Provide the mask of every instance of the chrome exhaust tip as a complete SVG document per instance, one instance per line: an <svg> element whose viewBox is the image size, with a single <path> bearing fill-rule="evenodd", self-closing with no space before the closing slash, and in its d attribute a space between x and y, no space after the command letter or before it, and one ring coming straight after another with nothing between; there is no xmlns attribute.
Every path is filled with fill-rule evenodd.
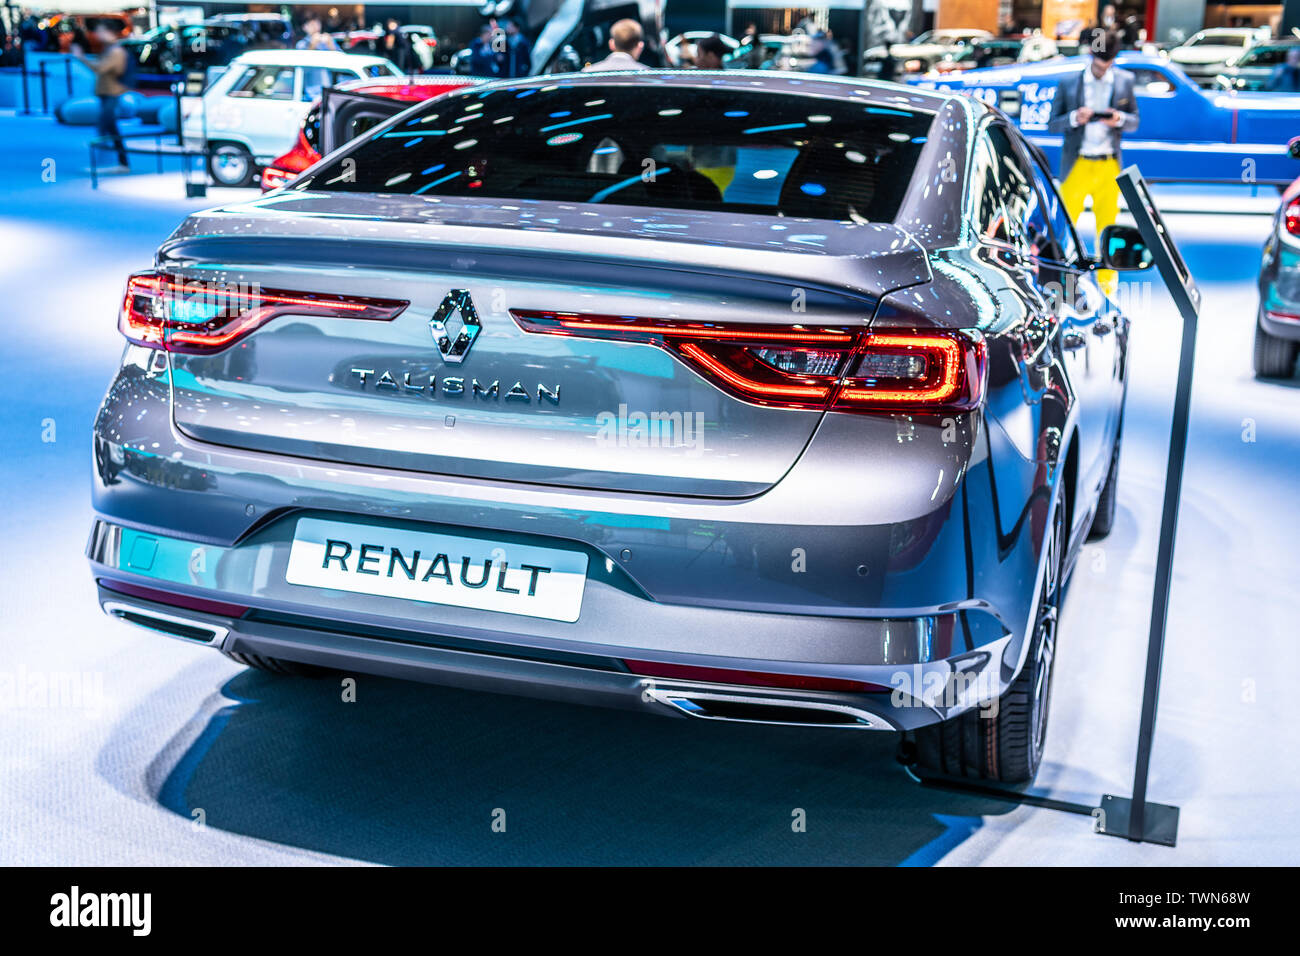
<svg viewBox="0 0 1300 956"><path fill-rule="evenodd" d="M111 616L131 624L184 641L209 646L219 646L223 644L230 631L224 626L161 612L152 609L116 601L107 601L102 604L103 610Z"/></svg>
<svg viewBox="0 0 1300 956"><path fill-rule="evenodd" d="M676 686L666 687L646 681L642 686L644 695L695 719L791 726L830 727L893 731L893 727L879 716L850 704L826 700L747 693L718 688Z"/></svg>

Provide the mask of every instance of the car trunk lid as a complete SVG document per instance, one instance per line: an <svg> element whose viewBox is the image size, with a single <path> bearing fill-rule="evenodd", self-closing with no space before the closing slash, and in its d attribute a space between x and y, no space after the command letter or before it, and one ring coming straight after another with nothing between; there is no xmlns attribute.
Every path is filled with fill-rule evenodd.
<svg viewBox="0 0 1300 956"><path fill-rule="evenodd" d="M929 279L926 255L904 232L891 226L569 204L433 199L423 197L293 193L192 216L163 247L158 266L197 283L408 301L396 319L376 322L286 313L215 354L172 354L173 413L177 427L193 438L241 448L359 465L613 490L720 496L754 495L776 483L797 459L821 420L821 410L771 407L738 400L655 344L527 332L511 314L566 313L713 323L752 323L798 330L814 326L863 327L883 293Z"/></svg>

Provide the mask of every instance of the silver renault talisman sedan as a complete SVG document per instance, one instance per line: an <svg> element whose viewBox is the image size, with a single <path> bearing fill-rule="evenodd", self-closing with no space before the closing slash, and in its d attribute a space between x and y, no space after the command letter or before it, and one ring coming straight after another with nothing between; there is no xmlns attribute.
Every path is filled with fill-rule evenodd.
<svg viewBox="0 0 1300 956"><path fill-rule="evenodd" d="M1019 782L1034 776L1043 748L1062 588L1083 539L1107 533L1114 516L1129 325L1093 277L1141 259L1135 230L1112 226L1099 263L1082 250L1041 157L1000 114L969 98L867 82L802 76L647 72L551 77L470 88L423 103L383 123L266 197L191 215L127 283L118 321L129 344L95 423L95 519L87 551L105 612L269 671L343 670L701 719L901 732L904 756L929 771Z"/></svg>

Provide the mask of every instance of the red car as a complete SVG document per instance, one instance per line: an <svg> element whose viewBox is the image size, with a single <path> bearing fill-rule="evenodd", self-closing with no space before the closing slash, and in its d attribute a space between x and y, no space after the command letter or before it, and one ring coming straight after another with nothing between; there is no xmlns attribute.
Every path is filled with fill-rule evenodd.
<svg viewBox="0 0 1300 956"><path fill-rule="evenodd" d="M477 78L446 75L414 76L399 80L383 78L350 81L342 84L338 88L349 93L357 93L403 102L413 103L433 98L449 91L482 82ZM305 117L296 142L291 150L277 158L263 170L261 184L263 191L279 188L322 158L317 149L320 137L320 104L318 101ZM354 131L358 135L365 130L358 129Z"/></svg>

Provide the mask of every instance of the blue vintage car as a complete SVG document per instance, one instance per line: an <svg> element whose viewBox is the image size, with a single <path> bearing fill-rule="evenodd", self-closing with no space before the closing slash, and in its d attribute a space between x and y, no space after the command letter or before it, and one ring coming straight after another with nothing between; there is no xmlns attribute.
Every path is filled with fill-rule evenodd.
<svg viewBox="0 0 1300 956"><path fill-rule="evenodd" d="M1203 181L1289 184L1300 171L1300 165L1288 155L1287 142L1300 133L1300 95L1273 93L1232 93L1200 89L1177 67L1159 58L1135 53L1120 54L1116 64L1136 75L1136 92L1141 116L1139 130L1123 137L1124 164L1137 163L1147 181ZM928 88L966 92L986 103L998 106L1016 120L1028 139L1041 147L1058 172L1062 136L1046 131L1057 83L1075 76L1086 67L1088 57L1072 57L968 71L964 73L909 79L908 83Z"/></svg>

